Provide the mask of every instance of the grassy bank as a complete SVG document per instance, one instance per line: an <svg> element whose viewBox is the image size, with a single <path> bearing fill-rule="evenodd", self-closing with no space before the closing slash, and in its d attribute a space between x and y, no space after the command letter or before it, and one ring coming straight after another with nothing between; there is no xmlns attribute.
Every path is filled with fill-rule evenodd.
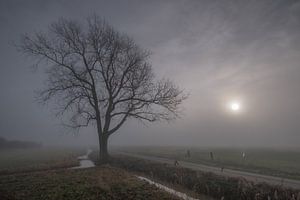
<svg viewBox="0 0 300 200"><path fill-rule="evenodd" d="M227 200L248 200L252 199L259 200L271 198L270 199L284 200L300 198L300 190L290 189L279 186L273 186L263 183L254 183L241 178L230 178L216 175L212 173L203 172L179 167L174 167L173 165L163 164L135 158L124 156L120 156L112 158L112 165L136 173L144 174L152 179L161 181L175 185L182 186L188 190L200 195L206 195L220 200L223 196Z"/></svg>
<svg viewBox="0 0 300 200"><path fill-rule="evenodd" d="M101 167L79 170L61 170L42 172L37 172L22 174L4 175L0 176L0 200L25 200L29 199L34 200L56 200L60 199L69 200L97 200L134 200L155 200L159 199L164 200L178 199L168 194L145 182L139 180L123 170L106 166Z"/></svg>
<svg viewBox="0 0 300 200"><path fill-rule="evenodd" d="M87 153L85 149L63 148L40 148L36 149L8 150L0 151L0 200L54 200L75 200L80 199L91 200L95 199L100 200L120 200L125 199L152 200L161 199L165 200L178 199L170 195L143 181L139 180L134 176L120 169L105 166L86 169L69 170L67 168L78 165L77 156Z"/></svg>

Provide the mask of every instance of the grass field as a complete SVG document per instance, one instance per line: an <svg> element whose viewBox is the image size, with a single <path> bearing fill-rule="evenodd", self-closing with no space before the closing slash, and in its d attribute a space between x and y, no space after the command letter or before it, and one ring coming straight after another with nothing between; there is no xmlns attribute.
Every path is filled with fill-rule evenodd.
<svg viewBox="0 0 300 200"><path fill-rule="evenodd" d="M0 174L3 174L19 172L25 172L39 170L55 169L60 168L65 168L75 166L79 164L77 157L85 153L85 149L75 148L61 148L56 147L54 148L42 148L28 149L0 150Z"/></svg>
<svg viewBox="0 0 300 200"><path fill-rule="evenodd" d="M264 174L295 179L300 179L300 151L263 149L247 149L247 150L223 148L199 148L177 147L126 147L119 150L131 153L137 153L143 155L155 156L174 159L187 161L197 163L205 164L215 166L241 170ZM189 148L191 156L190 158L186 157L186 153ZM242 152L245 152L246 157L245 160L242 156ZM213 161L210 156L210 152L213 152Z"/></svg>
<svg viewBox="0 0 300 200"><path fill-rule="evenodd" d="M258 193L265 195L273 194L275 190L287 196L298 193L292 190L282 190L279 188L275 189L266 185L257 186L247 182L243 183L238 179L227 179L208 173L199 174L191 170L178 168L162 164L143 161L136 159L114 157L115 162L111 163L114 167L104 166L87 169L71 170L67 168L78 164L77 156L87 153L85 149L59 148L39 148L41 149L9 150L0 152L0 199L7 200L40 199L42 200L67 199L108 199L113 200L118 199L138 199L142 200L153 199L176 199L176 198L144 182L137 179L133 174L140 173L168 184L182 188L191 194L195 192L199 195L207 195L215 197L219 199L223 196L244 195L245 199ZM187 148L181 147L132 147L130 148L121 148L122 151L132 152L147 155L157 156L202 163L218 166L225 166L229 168L235 168L262 173L269 173L286 176L299 177L299 152L293 151L246 150L246 161L242 158L240 150L234 149L212 149L190 148L191 157L187 159L186 154ZM98 157L96 151L91 154L94 160ZM214 160L210 159L209 152L213 152L214 156ZM131 172L127 172L121 169L125 169ZM181 176L175 176L178 172ZM238 188L244 188L245 190L241 190Z"/></svg>
<svg viewBox="0 0 300 200"><path fill-rule="evenodd" d="M91 200L95 199L100 200L118 200L127 199L154 200L158 199L169 200L177 198L152 186L145 182L137 179L135 176L121 169L106 166L84 169L68 169L68 168L79 164L77 157L86 153L86 149L66 148L39 148L37 149L4 150L0 152L0 200L59 200L57 199L71 200L82 199Z"/></svg>
<svg viewBox="0 0 300 200"><path fill-rule="evenodd" d="M23 200L27 199L34 200L58 200L62 199L67 200L95 200L120 200L124 199L129 200L154 200L158 199L165 200L178 199L168 194L145 182L139 180L132 175L120 169L105 166L103 167L99 167L77 170L63 170L36 172L23 174L3 175L0 178L0 200Z"/></svg>

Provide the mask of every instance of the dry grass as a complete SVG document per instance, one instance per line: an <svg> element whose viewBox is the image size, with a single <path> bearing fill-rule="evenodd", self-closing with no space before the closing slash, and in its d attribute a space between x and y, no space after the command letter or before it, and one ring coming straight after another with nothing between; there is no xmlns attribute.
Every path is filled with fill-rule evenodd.
<svg viewBox="0 0 300 200"><path fill-rule="evenodd" d="M22 174L8 175L4 175L0 176L0 200L23 200L27 199L34 200L59 200L57 199L72 200L82 199L89 200L121 200L125 199L129 200L133 199L142 200L154 200L158 199L167 200L176 199L176 198L152 186L145 182L139 180L123 170L106 166L80 170L63 170L43 172L38 172Z"/></svg>
<svg viewBox="0 0 300 200"><path fill-rule="evenodd" d="M141 173L158 180L172 184L179 185L198 194L207 195L219 199L223 197L227 200L261 200L270 198L272 199L281 200L300 199L300 190L285 188L278 186L273 186L263 183L255 183L239 178L230 178L216 175L212 173L202 172L184 168L171 166L172 165L163 164L125 156L119 156L112 159L112 165L137 173Z"/></svg>

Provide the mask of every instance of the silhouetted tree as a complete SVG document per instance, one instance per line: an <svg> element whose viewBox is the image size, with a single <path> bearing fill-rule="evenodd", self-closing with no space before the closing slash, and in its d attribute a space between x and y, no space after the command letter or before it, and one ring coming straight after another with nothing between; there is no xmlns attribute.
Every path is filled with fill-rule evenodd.
<svg viewBox="0 0 300 200"><path fill-rule="evenodd" d="M151 64L148 61L149 53L141 48L130 38L124 34L119 33L104 21L95 16L87 18L87 24L81 24L77 21L62 19L50 26L47 33L36 33L32 35L24 35L21 40L21 51L37 59L39 65L46 68L48 76L45 89L40 92L41 102L46 102L55 97L59 110L59 114L69 113L70 117L70 127L77 129L88 126L91 122L96 125L99 138L100 152L100 159L103 163L107 162L108 157L107 146L108 137L115 132L124 124L127 119L132 118L152 122L160 120L170 120L179 116L178 107L186 97L180 89L168 80L155 80Z"/></svg>

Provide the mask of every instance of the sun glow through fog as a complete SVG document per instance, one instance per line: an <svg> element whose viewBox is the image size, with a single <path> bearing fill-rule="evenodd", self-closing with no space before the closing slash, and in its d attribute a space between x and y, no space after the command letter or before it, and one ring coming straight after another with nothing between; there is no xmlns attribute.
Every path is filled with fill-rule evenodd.
<svg viewBox="0 0 300 200"><path fill-rule="evenodd" d="M240 104L238 103L232 103L231 106L231 110L236 111L238 111L240 108Z"/></svg>
<svg viewBox="0 0 300 200"><path fill-rule="evenodd" d="M237 101L232 101L228 103L228 107L231 112L238 113L241 109L241 103Z"/></svg>

